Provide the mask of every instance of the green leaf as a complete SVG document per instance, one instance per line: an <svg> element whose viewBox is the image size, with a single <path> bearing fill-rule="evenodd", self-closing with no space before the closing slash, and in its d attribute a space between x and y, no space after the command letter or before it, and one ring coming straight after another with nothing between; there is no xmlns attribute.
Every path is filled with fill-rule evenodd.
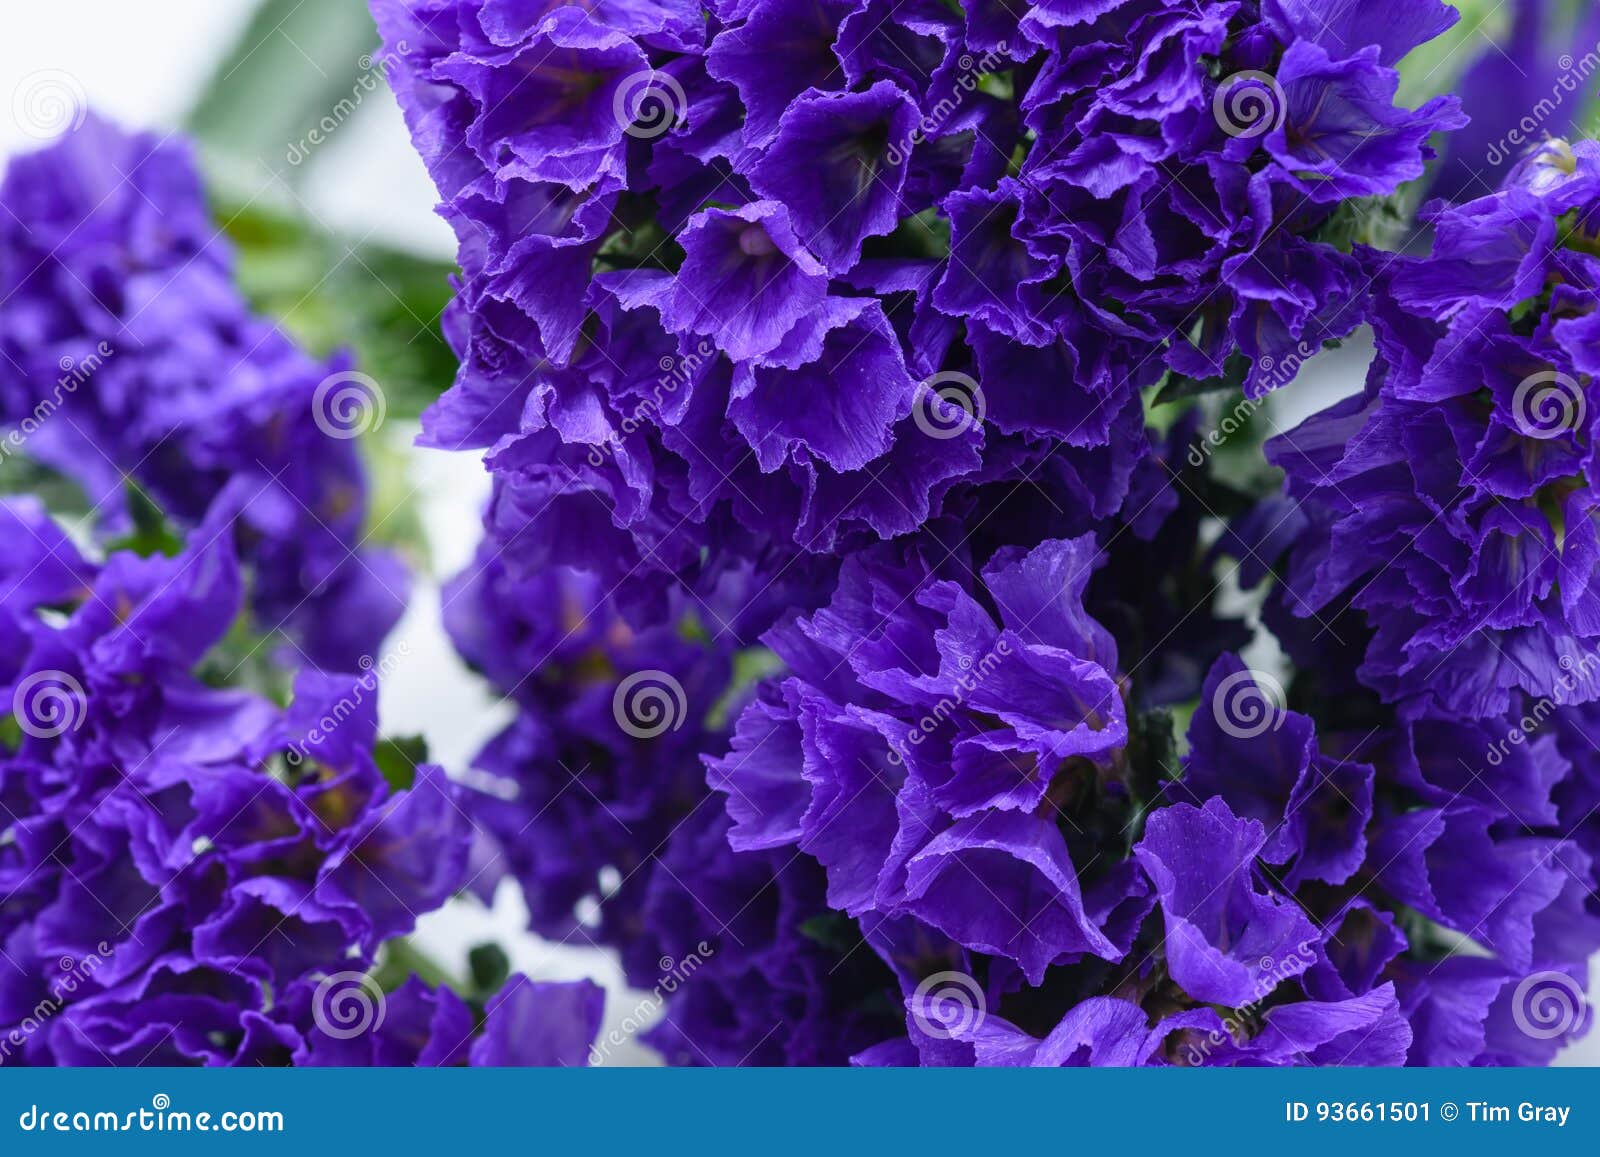
<svg viewBox="0 0 1600 1157"><path fill-rule="evenodd" d="M1250 367L1250 360L1242 354L1236 353L1230 357L1224 365L1223 373L1217 377L1208 379L1197 379L1186 375L1175 373L1170 374L1155 396L1151 405L1159 406L1178 401L1229 390L1241 391Z"/></svg>
<svg viewBox="0 0 1600 1157"><path fill-rule="evenodd" d="M418 948L409 938L400 937L385 942L380 951L378 963L371 974L382 991L392 992L400 987L414 974L432 987L442 986L457 990L461 986L447 969Z"/></svg>
<svg viewBox="0 0 1600 1157"><path fill-rule="evenodd" d="M27 455L25 450L8 453L0 463L0 495L26 494L36 496L58 521L83 518L90 513L90 504L82 490L76 483Z"/></svg>
<svg viewBox="0 0 1600 1157"><path fill-rule="evenodd" d="M379 245L353 245L289 213L258 205L231 204L222 199L214 205L215 215L238 250L237 282L254 307L278 319L288 333L315 355L323 358L340 349L353 350L360 370L377 381L383 392L386 419L414 419L449 387L458 363L442 336L438 321L452 294L448 279L456 267Z"/></svg>
<svg viewBox="0 0 1600 1157"><path fill-rule="evenodd" d="M800 924L799 930L803 936L822 946L843 955L852 952L861 942L862 938L859 927L852 919L840 912L830 911L809 919Z"/></svg>
<svg viewBox="0 0 1600 1157"><path fill-rule="evenodd" d="M732 708L742 702L748 689L757 682L783 670L783 661L772 651L764 647L753 647L736 652L733 658L733 676L727 689L708 712L707 725L717 729L725 727L730 720Z"/></svg>
<svg viewBox="0 0 1600 1157"><path fill-rule="evenodd" d="M181 553L184 545L181 534L172 525L161 510L142 488L130 483L127 487L128 503L133 529L127 534L108 543L106 549L108 554L120 550L130 551L145 558L160 554L171 558Z"/></svg>
<svg viewBox="0 0 1600 1157"><path fill-rule="evenodd" d="M1153 798L1161 781L1178 778L1179 770L1179 745L1173 711L1167 708L1157 708L1130 714L1129 752L1136 779L1136 794L1143 799Z"/></svg>
<svg viewBox="0 0 1600 1157"><path fill-rule="evenodd" d="M485 997L498 991L510 977L511 967L508 956L497 943L487 942L472 947L468 953L468 965L472 986L475 993Z"/></svg>
<svg viewBox="0 0 1600 1157"><path fill-rule="evenodd" d="M201 143L207 155L247 174L252 193L261 187L264 178L276 174L294 183L305 170L295 151L315 155L312 133L332 136L326 126L342 124L362 102L386 95L382 78L372 61L379 44L376 28L363 0L265 0L226 57L221 61L193 105L185 126Z"/></svg>
<svg viewBox="0 0 1600 1157"><path fill-rule="evenodd" d="M380 771L391 788L397 791L408 790L414 783L417 765L427 761L428 751L425 739L421 736L381 738L374 747L374 759Z"/></svg>
<svg viewBox="0 0 1600 1157"><path fill-rule="evenodd" d="M1495 51L1494 43L1506 35L1515 6L1503 0L1451 0L1451 4L1462 14L1460 20L1443 35L1414 49L1397 65L1402 81L1395 101L1404 107L1415 108L1434 96L1453 91L1461 77L1484 52Z"/></svg>

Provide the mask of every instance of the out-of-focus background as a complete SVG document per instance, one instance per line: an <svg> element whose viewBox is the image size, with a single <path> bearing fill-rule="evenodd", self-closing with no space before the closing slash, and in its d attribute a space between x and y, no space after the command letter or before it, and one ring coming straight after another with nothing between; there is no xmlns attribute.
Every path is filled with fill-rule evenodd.
<svg viewBox="0 0 1600 1157"><path fill-rule="evenodd" d="M476 455L415 449L415 409L449 385L451 363L438 335L438 312L446 300L455 239L432 210L435 194L383 78L377 36L362 0L62 0L42 6L12 0L0 22L0 158L37 147L50 110L21 106L45 92L135 128L197 134L218 215L240 246L242 278L253 297L320 353L333 344L353 346L390 395L390 419L370 435L377 506L420 570L413 604L386 647L380 716L387 732L425 737L432 760L459 775L480 747L512 714L455 656L440 623L440 582L468 565L489 483ZM507 950L514 968L537 978L593 977L608 989L605 1033L650 1004L644 994L627 992L610 955L584 944L549 944L525 932L521 898L507 881L489 906L464 898L425 920L415 940L432 960L463 975L471 946L494 939ZM1310 362L1293 385L1273 396L1267 415L1282 430L1361 385L1371 344L1357 339ZM1457 6L1482 9L1462 25L1490 52L1500 3L1469 1ZM1563 1054L1560 1064L1600 1064L1600 1032ZM607 1064L654 1063L653 1054L629 1033L630 1044L609 1054Z"/></svg>
<svg viewBox="0 0 1600 1157"><path fill-rule="evenodd" d="M374 474L374 504L419 571L412 605L385 647L380 713L386 733L424 736L432 759L457 775L512 714L456 657L440 623L440 582L468 566L489 481L476 455L416 449L414 409L449 385L451 366L437 329L456 246L450 230L432 211L436 196L383 77L376 32L362 0L166 0L144 5L118 0L69 0L51 5L6 4L0 30L0 160L39 146L53 114L40 97L63 98L131 128L197 132L217 213L239 245L245 287L312 345L352 345L389 394L389 419L367 435ZM526 932L520 896L508 880L489 907L465 898L426 918L413 941L433 961L464 976L470 947L493 940L507 950L513 968L536 978L592 977L608 988L605 1032L635 1012L646 994L626 992L614 959L587 944L548 944ZM654 1056L629 1033L629 1045L610 1052L608 1064L654 1063Z"/></svg>

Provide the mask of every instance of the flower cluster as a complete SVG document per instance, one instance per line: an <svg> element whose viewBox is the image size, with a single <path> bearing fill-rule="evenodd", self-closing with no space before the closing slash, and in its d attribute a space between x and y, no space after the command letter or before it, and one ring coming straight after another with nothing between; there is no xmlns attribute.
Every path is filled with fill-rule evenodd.
<svg viewBox="0 0 1600 1157"><path fill-rule="evenodd" d="M234 541L249 531L242 503L223 496L197 527L192 546L174 557L114 553L100 563L86 559L33 499L9 500L0 509L9 550L0 566L0 630L8 642L0 685L12 710L1 755L0 946L9 965L0 981L0 1048L7 1063L66 1065L404 1063L420 1049L435 1062L554 1063L541 1048L575 1064L598 1026L598 989L511 984L489 1004L484 1034L459 998L410 984L388 1001L366 973L384 943L407 932L465 882L470 829L454 788L437 767L424 764L392 783L373 758L376 711L353 677L303 671L287 710L247 691L217 687L205 657L239 615L244 589ZM549 1013L550 1034L530 1037L526 1021Z"/></svg>
<svg viewBox="0 0 1600 1157"><path fill-rule="evenodd" d="M446 622L457 647L517 708L516 717L475 757L473 791L462 799L478 830L476 887L486 894L507 874L521 886L534 932L549 938L616 948L631 987L674 995L645 1038L673 1061L688 1064L840 1064L893 1029L893 1019L866 1003L887 981L871 952L850 953L860 935L831 923L819 869L785 863L793 857L736 855L728 845L728 821L706 795L699 753L726 744L727 690L743 652L737 643L739 622L719 616L719 607L750 601L751 591L734 583L712 602L677 607L667 623L639 632L628 627L593 576L558 567L519 578L488 548L446 591Z"/></svg>
<svg viewBox="0 0 1600 1157"><path fill-rule="evenodd" d="M1519 1047L1513 1034L1468 1033L1528 974L1581 966L1584 948L1600 947L1600 921L1584 913L1591 858L1572 840L1507 832L1491 789L1464 783L1454 760L1481 736L1396 733L1395 747L1355 758L1336 735L1319 741L1309 717L1280 708L1235 657L1223 657L1208 675L1177 779L1152 778L1149 746L1128 723L1114 645L1078 601L1095 558L1092 543L1048 542L1026 555L998 555L980 575L935 573L912 556L852 558L828 607L775 628L769 640L791 669L742 714L729 755L709 760L711 785L726 794L733 848L797 847L825 867L830 905L853 916L900 980L911 1034L862 1053L861 1063L1455 1063L1504 1058ZM1548 743L1508 767L1529 828L1557 828L1552 788L1570 768ZM1476 939L1494 956L1433 970L1440 933L1399 923L1407 912L1423 912L1437 929ZM957 1018L936 984L952 974L972 985ZM1494 871L1465 870L1489 855Z"/></svg>
<svg viewBox="0 0 1600 1157"><path fill-rule="evenodd" d="M109 542L127 534L150 505L183 528L197 527L218 494L230 484L244 493L242 549L252 571L251 606L263 631L284 630L309 663L348 670L373 651L403 610L409 578L397 556L364 547L366 475L355 443L364 407L380 404L374 386L341 360L319 364L248 306L232 283L232 252L211 218L188 144L148 134L127 134L92 116L52 146L11 162L0 192L0 366L0 470L18 472L20 455L66 476L83 489L95 524Z"/></svg>
<svg viewBox="0 0 1600 1157"><path fill-rule="evenodd" d="M1375 270L1371 316L1380 349L1365 391L1315 417L1267 447L1307 523L1289 580L1297 613L1304 615L1347 604L1362 612L1373 634L1359 675L1389 701L1470 718L1505 715L1522 695L1571 704L1600 697L1600 493L1594 447L1600 414L1594 379L1600 368L1600 151L1592 141L1544 146L1519 165L1499 192L1456 207L1433 208L1434 252L1425 259L1366 253Z"/></svg>
<svg viewBox="0 0 1600 1157"><path fill-rule="evenodd" d="M1036 484L1060 451L1073 462L1087 518L1108 518L1124 500L1131 464L1146 452L1139 392L1167 375L1243 381L1253 394L1282 383L1273 366L1355 328L1363 273L1347 248L1352 199L1383 197L1422 173L1430 133L1459 123L1451 97L1411 111L1394 106L1397 59L1455 18L1439 0L1347 5L1331 20L1305 0L1234 0L1184 5L1132 0L1027 7L908 5L881 0L730 0L509 8L476 0L374 0L406 119L459 239L462 282L445 327L463 363L453 389L425 417L425 442L445 448L489 447L496 488L489 534L532 563L575 565L620 586L630 611L660 618L663 586L705 587L741 564L801 585L835 553L912 532L974 490Z"/></svg>
<svg viewBox="0 0 1600 1157"><path fill-rule="evenodd" d="M482 549L452 617L457 645L519 709L478 763L507 788L470 804L529 899L535 930L615 946L635 986L694 951L710 963L672 993L650 1039L672 1063L1263 1065L1544 1063L1589 1025L1581 991L1599 936L1600 795L1590 399L1595 356L1594 145L1546 148L1487 200L1430 212L1435 252L1408 258L1378 251L1441 131L1464 124L1453 96L1398 108L1398 62L1456 18L1439 0L1315 5L1298 0L925 5L859 0L505 6L468 0L373 0L409 126L460 242L461 280L446 325L462 369L423 425L429 445L485 448L494 486ZM1268 444L1288 486L1228 472L1192 398L1224 385L1243 392L1231 438L1307 359L1368 322L1379 348L1365 392ZM1272 581L1261 618L1296 665L1289 688L1240 659L1257 622L1225 614L1232 575L1246 588ZM667 689L642 727L623 708L644 675ZM1541 985L1570 999L1551 1025Z"/></svg>

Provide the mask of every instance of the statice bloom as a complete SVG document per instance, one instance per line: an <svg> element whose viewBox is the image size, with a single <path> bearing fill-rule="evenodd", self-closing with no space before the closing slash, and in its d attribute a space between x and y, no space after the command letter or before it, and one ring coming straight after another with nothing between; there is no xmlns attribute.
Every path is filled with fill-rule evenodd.
<svg viewBox="0 0 1600 1157"><path fill-rule="evenodd" d="M1432 206L1433 253L1421 259L1366 253L1376 278L1371 312L1379 349L1365 389L1268 444L1267 457L1283 468L1307 525L1293 548L1287 584L1295 612L1305 617L1347 603L1363 613L1372 633L1359 674L1366 684L1406 709L1475 718L1507 714L1522 694L1569 705L1600 697L1600 597L1595 444L1597 412L1594 376L1600 365L1600 255L1600 148L1554 142L1526 158L1499 192L1457 207Z"/></svg>
<svg viewBox="0 0 1600 1157"><path fill-rule="evenodd" d="M1496 747L1492 725L1419 721L1324 735L1233 655L1222 655L1203 679L1181 763L1158 738L1161 714L1131 708L1115 643L1080 604L1098 553L1090 538L1001 551L982 568L946 556L934 567L913 547L882 547L847 560L829 605L782 621L767 637L790 673L766 682L739 718L728 755L707 759L710 784L725 794L733 848L803 853L826 872L828 905L848 915L898 980L907 1031L856 1055L860 1064L1426 1064L1543 1063L1588 1025L1580 1015L1544 1036L1516 1032L1536 1008L1529 986L1584 983L1586 956L1600 946L1600 919L1587 898L1595 882L1592 841L1564 835L1596 796L1581 753L1564 754L1554 737Z"/></svg>
<svg viewBox="0 0 1600 1157"><path fill-rule="evenodd" d="M347 987L324 998L330 1011L319 1017L304 1007L317 997L303 989L289 995L302 1021L308 1014L313 1027L306 1033L304 1049L294 1057L296 1064L349 1067L430 1067L466 1065L502 1067L575 1067L585 1064L602 1019L605 992L591 981L562 982L536 981L517 973L477 1008L447 987L432 988L414 975L384 999L382 1020L368 1014L357 987ZM351 1032L364 1018L373 1024L362 1032ZM338 1018L341 996L346 1002L344 1020Z"/></svg>
<svg viewBox="0 0 1600 1157"><path fill-rule="evenodd" d="M659 993L665 1010L644 1038L670 1064L732 1066L837 1066L897 1031L901 1018L893 1000L894 978L866 944L856 923L828 908L823 870L789 851L741 852L729 847L729 821L712 798L682 820L648 872L637 935L620 946L630 984Z"/></svg>
<svg viewBox="0 0 1600 1157"><path fill-rule="evenodd" d="M1461 202L1494 192L1527 149L1546 139L1584 135L1586 108L1600 65L1600 9L1590 5L1565 5L1556 0L1512 0L1497 11L1509 16L1509 33L1496 44L1478 43L1477 58L1455 86L1470 123L1445 139L1444 159L1431 179L1431 192Z"/></svg>
<svg viewBox="0 0 1600 1157"><path fill-rule="evenodd" d="M360 547L366 513L366 477L354 440L371 390L344 360L318 363L248 305L234 286L232 251L210 218L190 147L180 140L124 132L93 116L50 147L12 160L0 192L0 386L0 452L6 460L24 456L68 477L81 487L105 540L127 534L139 506L152 503L181 528L196 527L225 483L246 484L241 546L252 573L251 605L260 631L283 629L312 664L349 670L373 651L404 608L408 576L395 556Z"/></svg>
<svg viewBox="0 0 1600 1157"><path fill-rule="evenodd" d="M82 1065L315 1063L333 1041L347 1064L366 1048L364 1063L404 1063L404 1053L358 1036L381 1029L387 1002L367 973L384 943L406 933L465 883L470 827L450 780L426 763L392 784L375 762L376 688L372 678L303 671L286 710L250 692L219 687L204 658L241 612L244 581L234 542L248 533L246 484L226 488L184 552L172 557L113 553L101 563L85 558L32 498L0 504L8 551L0 567L0 628L7 641L0 682L10 713L1 760L0 943L10 964L0 982L0 1046L8 1063ZM598 1013L579 1015L552 995L529 1002L508 986L479 1037L476 1020L451 1011L448 994L433 994L437 1055L498 1064L535 1056L537 1021L550 1012L552 1062L585 1051L572 1025L597 1026ZM393 1037L430 1022L414 986L397 994Z"/></svg>
<svg viewBox="0 0 1600 1157"><path fill-rule="evenodd" d="M472 767L483 777L466 804L481 833L479 888L487 890L505 873L517 878L528 904L532 929L555 940L577 934L579 902L601 898L609 868L626 878L663 844L678 822L704 795L697 754L717 742L706 718L732 677L733 636L681 630L677 622L635 633L622 622L592 575L556 568L519 580L486 548L470 568L445 589L446 625L459 652L518 707L516 718L475 757ZM628 925L623 909L643 891L629 886L601 909L605 920Z"/></svg>
<svg viewBox="0 0 1600 1157"><path fill-rule="evenodd" d="M740 643L749 626L738 613L763 601L745 583L735 583L707 602L680 598L666 624L640 631L629 627L594 575L559 567L522 576L486 544L471 567L445 589L446 623L459 652L517 707L516 716L473 760L473 790L461 801L478 829L473 886L485 894L508 876L520 886L534 931L549 939L614 948L632 987L650 995L631 1015L656 1022L644 1039L673 1063L726 1065L841 1064L894 1028L882 996L890 980L849 921L828 911L820 868L783 855L735 852L727 841L728 822L706 788L700 752L724 749L735 663L752 653ZM593 1056L605 1060L615 1045L602 1038Z"/></svg>
<svg viewBox="0 0 1600 1157"><path fill-rule="evenodd" d="M769 577L915 530L977 490L1056 485L1042 464L1058 449L1080 456L1084 508L1103 519L1123 502L1133 463L1147 451L1138 392L1170 375L1243 381L1256 394L1287 380L1275 367L1355 328L1362 273L1349 252L1348 199L1383 197L1422 173L1429 134L1459 122L1449 98L1412 111L1394 106L1397 60L1455 19L1439 0L1347 4L1332 20L1307 0L1167 4L1146 0L959 9L856 0L507 6L478 0L373 0L399 102L460 243L461 284L444 326L462 362L454 387L423 419L427 444L487 449L497 488L490 533L531 559L593 570L659 618L663 585L713 585L731 564L761 565Z"/></svg>

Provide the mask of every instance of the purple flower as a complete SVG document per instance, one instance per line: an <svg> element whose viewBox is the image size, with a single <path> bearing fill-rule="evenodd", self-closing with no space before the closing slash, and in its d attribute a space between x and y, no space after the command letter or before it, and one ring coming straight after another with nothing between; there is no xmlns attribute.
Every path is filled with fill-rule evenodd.
<svg viewBox="0 0 1600 1157"><path fill-rule="evenodd" d="M1584 58L1600 44L1600 9L1566 9L1542 0L1513 0L1505 7L1511 19L1507 38L1483 47L1456 85L1469 124L1448 136L1443 160L1429 187L1434 194L1458 201L1473 200L1496 189L1527 150L1550 138L1575 138L1585 134L1582 94L1586 80Z"/></svg>
<svg viewBox="0 0 1600 1157"><path fill-rule="evenodd" d="M1286 978L1296 975L1314 961L1315 928L1293 901L1258 888L1252 879L1254 861L1263 849L1267 833L1260 823L1235 817L1221 798L1210 799L1202 809L1183 803L1153 813L1135 855L1154 883L1165 923L1165 956L1172 981L1190 996L1202 1002L1238 1007L1258 1001Z"/></svg>
<svg viewBox="0 0 1600 1157"><path fill-rule="evenodd" d="M1600 268L1586 241L1600 186L1600 157L1590 142L1569 149L1561 144L1530 158L1503 191L1456 208L1434 207L1435 251L1423 259L1367 255L1377 278L1373 317L1380 347L1365 394L1340 403L1267 445L1309 524L1291 550L1287 597L1294 612L1305 617L1349 600L1373 631L1359 675L1366 684L1404 708L1478 717L1506 714L1518 692L1572 704L1600 695L1593 664L1582 659L1600 640L1594 570L1600 559L1592 481L1593 287L1600 283Z"/></svg>
<svg viewBox="0 0 1600 1157"><path fill-rule="evenodd" d="M135 507L152 501L181 528L197 527L219 493L229 486L242 495L243 551L253 575L252 610L262 632L284 629L307 660L330 668L351 667L375 648L404 608L408 579L397 557L362 548L366 481L360 457L329 400L340 388L370 392L344 360L318 364L249 307L232 283L232 255L212 224L188 145L124 132L92 117L54 145L12 161L0 193L9 210L0 226L0 354L8 369L0 394L5 453L25 455L78 483L106 540L132 530Z"/></svg>
<svg viewBox="0 0 1600 1157"><path fill-rule="evenodd" d="M0 515L13 532L0 586L0 620L12 645L1 681L16 727L0 755L0 794L5 804L0 875L0 943L14 966L0 982L0 1024L18 1059L31 1064L282 1064L298 1054L306 1033L329 1013L323 1002L293 996L328 975L363 973L382 947L462 886L469 830L454 787L431 765L418 766L403 790L390 785L373 757L376 687L372 678L302 672L286 712L250 692L211 686L193 673L238 615L244 588L233 542L249 525L226 493L194 533L194 545L173 557L115 553L98 565L80 555L34 501L8 501Z"/></svg>
<svg viewBox="0 0 1600 1157"><path fill-rule="evenodd" d="M509 15L482 0L375 1L400 101L459 239L463 280L446 329L463 362L454 387L424 418L431 445L489 447L498 490L490 536L539 565L570 565L627 585L630 618L660 617L665 590L679 582L702 594L730 569L759 565L780 573L905 533L995 489L1036 485L1041 461L1064 441L1084 459L1077 477L1097 511L1114 511L1148 442L1136 425L1140 391L1172 373L1209 380L1243 372L1255 394L1276 384L1262 368L1354 329L1362 276L1332 215L1344 198L1387 195L1422 172L1428 134L1458 122L1448 99L1412 112L1393 107L1398 57L1448 26L1450 11L1432 0L1413 0L1332 32L1303 4L1209 4L1193 11L1144 2L1041 6L1019 21L937 8L759 0L701 8L643 3ZM1270 123L1230 121L1238 76L1257 77Z"/></svg>
<svg viewBox="0 0 1600 1157"><path fill-rule="evenodd" d="M1363 245L1434 156L1429 140L1464 123L1453 97L1399 108L1399 61L1457 19L1442 0L1327 8L1304 0L1048 0L1027 7L759 0L520 8L474 0L374 1L403 111L460 243L461 283L445 324L462 370L423 424L429 445L484 449L494 488L477 563L449 593L452 637L517 711L475 762L480 880L516 879L537 932L609 946L661 1013L648 1041L678 1064L1369 1065L1541 1062L1586 1024L1514 1037L1538 984L1579 985L1599 940L1590 701L1600 686L1578 656L1598 647L1589 398L1595 367L1594 147L1547 145L1484 202L1433 211L1434 255L1398 258ZM1275 497L1196 450L1202 414L1160 408L1222 386L1256 399L1366 321L1380 350L1366 390L1270 444L1288 491ZM1246 587L1276 580L1261 620L1296 664L1287 686L1238 657L1255 632L1220 612L1227 557ZM445 999L415 992L410 1026L459 1017ZM1495 738L1525 710L1524 743Z"/></svg>

